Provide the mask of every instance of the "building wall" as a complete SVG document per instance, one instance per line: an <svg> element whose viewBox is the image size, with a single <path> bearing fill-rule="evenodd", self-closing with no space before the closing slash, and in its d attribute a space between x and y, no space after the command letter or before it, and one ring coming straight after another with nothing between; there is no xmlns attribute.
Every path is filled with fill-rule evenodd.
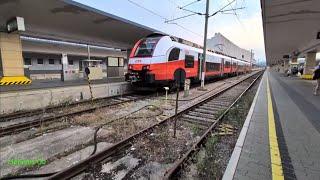
<svg viewBox="0 0 320 180"><path fill-rule="evenodd" d="M61 56L57 55L49 54L27 53L23 53L24 62L25 74L33 80L50 79L61 79L62 66L61 61ZM49 64L49 59L53 60L55 64ZM39 64L38 60L42 60L43 64ZM30 62L32 63L30 65L29 61Z"/></svg>
<svg viewBox="0 0 320 180"><path fill-rule="evenodd" d="M33 80L59 80L62 76L62 72L61 55L51 54L37 53L23 52L25 75ZM94 65L102 68L102 73L103 78L112 77L119 77L124 76L127 68L127 61L124 61L123 65L119 63L117 66L108 66L108 57L91 57L90 60L96 60L98 61L89 62ZM73 73L72 78L74 80L81 79L85 78L84 67L80 63L83 61L85 61L89 58L85 56L68 55L68 63L72 63L66 68L70 70L70 73ZM50 64L49 61L54 62L54 64ZM111 57L114 58L123 58L121 57Z"/></svg>
<svg viewBox="0 0 320 180"><path fill-rule="evenodd" d="M29 40L23 39L22 43L24 60L25 74L32 79L35 80L37 79L54 80L62 79L62 66L61 62L62 54L67 54L68 58L68 61L72 61L74 65L67 65L68 73L72 73L71 76L71 80L82 79L85 77L84 71L84 67L82 67L80 62L84 60L88 60L88 49L86 46L80 45L57 43L39 41ZM112 67L108 67L108 57L127 58L127 52L108 48L90 47L90 60L100 60L100 62L91 62L102 68L102 74L103 78L110 77L119 77L124 76L125 66ZM31 65L26 64L26 58L31 60ZM43 64L38 64L38 59L43 59ZM50 64L48 59L54 59L54 64ZM70 79L69 75L67 79Z"/></svg>
<svg viewBox="0 0 320 180"><path fill-rule="evenodd" d="M209 50L210 49L216 51L221 52L230 56L236 57L237 59L241 59L247 61L247 62L251 62L251 59L254 59L254 55L251 51L243 49L236 45L228 39L221 34L219 33L215 33L215 36L210 39L207 40L207 45Z"/></svg>

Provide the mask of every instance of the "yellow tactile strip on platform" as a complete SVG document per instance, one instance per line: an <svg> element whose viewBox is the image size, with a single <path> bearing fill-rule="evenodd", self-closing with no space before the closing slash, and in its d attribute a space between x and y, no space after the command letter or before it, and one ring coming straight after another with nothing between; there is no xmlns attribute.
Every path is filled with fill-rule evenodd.
<svg viewBox="0 0 320 180"><path fill-rule="evenodd" d="M0 84L1 86L8 85L24 85L31 84L32 81L26 77L24 76L13 76L11 77L2 77L0 80Z"/></svg>
<svg viewBox="0 0 320 180"><path fill-rule="evenodd" d="M270 90L269 79L267 75L267 93L268 113L268 120L269 138L270 154L271 160L272 180L284 180L284 177L282 164L280 152L278 143L278 139L277 135L275 122L274 111L272 103L271 92Z"/></svg>
<svg viewBox="0 0 320 180"><path fill-rule="evenodd" d="M303 79L312 80L313 79L313 75L309 74L304 74L300 77Z"/></svg>

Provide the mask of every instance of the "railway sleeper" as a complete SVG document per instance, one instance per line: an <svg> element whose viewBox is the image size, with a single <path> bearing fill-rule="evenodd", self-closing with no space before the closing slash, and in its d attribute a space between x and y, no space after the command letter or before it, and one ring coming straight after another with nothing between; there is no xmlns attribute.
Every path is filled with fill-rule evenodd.
<svg viewBox="0 0 320 180"><path fill-rule="evenodd" d="M216 116L214 115L203 113L191 111L191 112L188 113L189 115L196 116L204 117L210 119L215 119Z"/></svg>
<svg viewBox="0 0 320 180"><path fill-rule="evenodd" d="M219 110L223 109L223 107L214 105L210 105L206 104L201 106L198 108L212 111L221 111Z"/></svg>
<svg viewBox="0 0 320 180"><path fill-rule="evenodd" d="M205 103L209 105L214 105L227 106L230 104L230 100L229 102L211 102Z"/></svg>
<svg viewBox="0 0 320 180"><path fill-rule="evenodd" d="M188 122L192 124L201 125L206 127L210 126L213 122L201 121L199 121L194 119L188 118L184 118L184 117L180 119L183 121Z"/></svg>
<svg viewBox="0 0 320 180"><path fill-rule="evenodd" d="M220 110L207 110L199 108L197 108L191 111L203 113L211 115L215 115L219 113Z"/></svg>
<svg viewBox="0 0 320 180"><path fill-rule="evenodd" d="M220 99L225 100L232 101L236 96L234 95L239 93L233 92L235 93L225 94L223 96L216 99L214 100L222 100Z"/></svg>
<svg viewBox="0 0 320 180"><path fill-rule="evenodd" d="M226 105L215 103L211 103L209 102L207 103L203 106L209 105L207 106L219 107L221 110L221 108L225 108L229 106L227 105Z"/></svg>
<svg viewBox="0 0 320 180"><path fill-rule="evenodd" d="M212 100L214 101L210 101L210 103L214 103L227 104L231 101L233 100Z"/></svg>
<svg viewBox="0 0 320 180"><path fill-rule="evenodd" d="M183 116L182 114L182 118L186 118L195 120L200 121L202 121L210 123L214 122L214 120L213 119L209 119L204 117L193 116L193 115L184 114Z"/></svg>

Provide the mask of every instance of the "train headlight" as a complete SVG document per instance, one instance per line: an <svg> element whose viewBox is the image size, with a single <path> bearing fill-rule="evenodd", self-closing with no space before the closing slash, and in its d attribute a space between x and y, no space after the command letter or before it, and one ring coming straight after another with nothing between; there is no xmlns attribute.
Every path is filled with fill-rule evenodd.
<svg viewBox="0 0 320 180"><path fill-rule="evenodd" d="M132 70L133 68L132 64L131 66L130 64L128 67L128 70Z"/></svg>
<svg viewBox="0 0 320 180"><path fill-rule="evenodd" d="M142 67L142 70L149 70L150 69L150 65L146 65Z"/></svg>

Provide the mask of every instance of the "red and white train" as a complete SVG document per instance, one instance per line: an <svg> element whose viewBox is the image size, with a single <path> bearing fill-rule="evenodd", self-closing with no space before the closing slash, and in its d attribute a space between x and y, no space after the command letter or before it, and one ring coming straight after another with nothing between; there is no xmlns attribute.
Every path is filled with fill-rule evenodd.
<svg viewBox="0 0 320 180"><path fill-rule="evenodd" d="M154 87L174 84L178 77L184 79L188 78L194 81L199 81L201 76L201 62L203 50L198 46L190 44L188 45L180 39L166 35L158 34L153 34L138 41L135 45L130 55L128 66L128 72L126 75L126 80L143 86L150 86ZM252 69L250 63L230 57L208 51L206 56L205 73L205 78L208 79L215 77L230 76L248 72Z"/></svg>

